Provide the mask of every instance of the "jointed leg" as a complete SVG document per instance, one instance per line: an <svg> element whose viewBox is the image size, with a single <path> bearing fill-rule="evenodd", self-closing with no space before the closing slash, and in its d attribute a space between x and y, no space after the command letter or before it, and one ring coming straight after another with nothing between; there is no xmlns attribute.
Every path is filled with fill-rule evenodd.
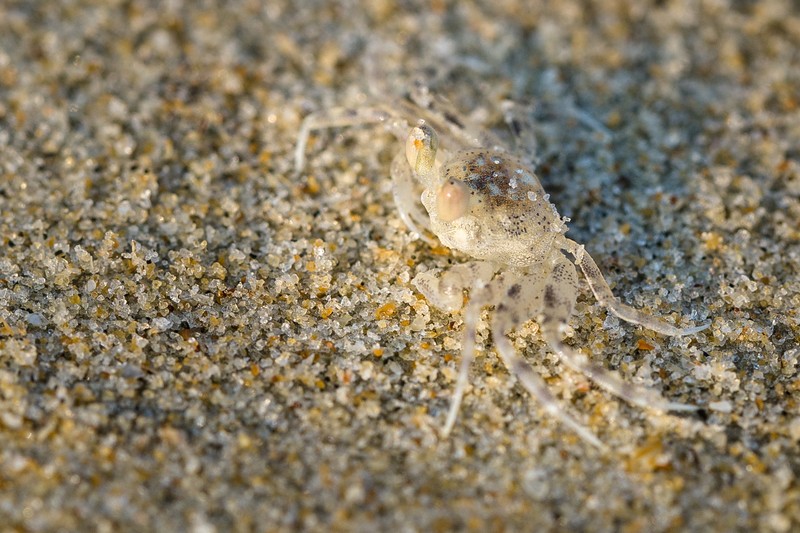
<svg viewBox="0 0 800 533"><path fill-rule="evenodd" d="M600 440L590 431L566 412L549 390L542 379L525 360L518 355L505 334L505 323L498 307L498 313L495 317L495 323L493 329L493 337L498 353L511 374L515 375L519 380L521 384L537 401L547 413L569 428L586 441L600 448L605 447Z"/></svg>
<svg viewBox="0 0 800 533"><path fill-rule="evenodd" d="M471 299L465 311L464 318L464 335L462 343L462 357L460 363L458 376L445 423L441 431L442 437L446 438L449 434L454 426L468 382L469 376L469 370L475 354L476 331L477 323L479 319L482 306L479 299Z"/></svg>
<svg viewBox="0 0 800 533"><path fill-rule="evenodd" d="M367 108L359 109L335 108L328 111L311 114L304 120L299 133L294 155L296 172L300 172L305 164L305 152L311 131L329 128L355 126L380 123L404 144L411 128L397 112L381 108ZM409 230L418 234L432 246L438 242L423 231L430 228L430 217L420 208L419 187L406 160L404 152L400 151L393 161L391 166L392 186L392 193L401 218Z"/></svg>
<svg viewBox="0 0 800 533"><path fill-rule="evenodd" d="M493 264L486 262L473 262L457 265L444 273L428 272L418 275L413 282L417 287L435 307L448 311L459 310L463 301L463 289L470 287L470 299L464 314L465 329L459 373L447 417L442 430L442 436L447 437L453 428L468 382L469 370L474 357L477 324L482 307L490 304L495 296L498 281L491 281L496 269Z"/></svg>
<svg viewBox="0 0 800 533"><path fill-rule="evenodd" d="M520 278L520 283L511 284L503 298L496 308L492 329L494 343L501 358L511 374L515 375L523 386L539 403L546 412L571 429L586 441L600 448L605 447L595 435L566 412L549 390L543 380L523 358L518 355L506 335L506 331L512 329L529 318L534 306L528 295L533 291L540 293L542 289L541 273ZM525 297L519 298L523 287L530 290ZM545 292L544 299L549 298Z"/></svg>
<svg viewBox="0 0 800 533"><path fill-rule="evenodd" d="M678 336L694 334L709 327L710 323L699 326L684 328L675 327L661 319L629 306L621 302L614 296L596 264L589 254L585 251L583 246L578 244L573 241L565 239L567 245L564 249L574 256L578 265L586 278L592 291L599 303L620 318L628 322L641 325L647 328L662 334L672 336Z"/></svg>
<svg viewBox="0 0 800 533"><path fill-rule="evenodd" d="M600 386L615 395L637 406L665 411L672 410L696 410L695 406L667 401L655 391L626 382L617 374L588 359L582 354L565 345L562 340L563 331L571 315L577 293L577 274L573 265L564 257L559 254L556 259L556 264L544 288L544 306L542 310L541 331L544 338L553 351L557 353L566 366L585 375Z"/></svg>
<svg viewBox="0 0 800 533"><path fill-rule="evenodd" d="M359 109L345 108L336 108L311 114L304 119L298 137L294 155L295 171L300 173L305 165L305 152L311 131L323 129L382 123L393 134L404 143L410 129L406 121L395 113L388 109L376 107Z"/></svg>
<svg viewBox="0 0 800 533"><path fill-rule="evenodd" d="M542 325L542 335L552 350L557 353L566 366L585 375L591 380L614 395L630 403L646 409L653 409L661 411L692 411L699 408L693 405L667 401L655 391L624 381L617 373L607 369L600 365L587 359L583 354L573 350L562 342L562 325L554 322Z"/></svg>

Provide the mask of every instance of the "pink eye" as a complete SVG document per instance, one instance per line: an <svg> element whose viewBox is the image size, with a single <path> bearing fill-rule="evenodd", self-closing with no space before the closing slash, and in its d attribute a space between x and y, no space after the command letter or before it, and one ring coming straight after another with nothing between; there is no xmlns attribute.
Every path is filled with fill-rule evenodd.
<svg viewBox="0 0 800 533"><path fill-rule="evenodd" d="M463 182L454 180L450 180L441 187L437 196L437 210L439 219L445 222L450 222L459 218L465 215L469 207L469 199L470 195L468 186Z"/></svg>

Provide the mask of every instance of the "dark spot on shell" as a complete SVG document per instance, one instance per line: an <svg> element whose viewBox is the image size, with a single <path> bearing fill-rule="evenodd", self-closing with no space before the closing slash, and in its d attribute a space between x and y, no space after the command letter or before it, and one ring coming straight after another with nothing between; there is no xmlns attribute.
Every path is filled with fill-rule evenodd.
<svg viewBox="0 0 800 533"><path fill-rule="evenodd" d="M554 307L556 303L556 294L553 286L549 285L545 287L544 298L544 302L546 307Z"/></svg>

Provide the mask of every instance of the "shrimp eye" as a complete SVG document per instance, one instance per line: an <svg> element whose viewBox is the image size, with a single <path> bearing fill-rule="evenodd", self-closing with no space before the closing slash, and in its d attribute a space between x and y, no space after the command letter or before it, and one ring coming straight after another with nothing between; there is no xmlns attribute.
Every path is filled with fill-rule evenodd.
<svg viewBox="0 0 800 533"><path fill-rule="evenodd" d="M437 196L437 212L439 219L445 222L451 222L463 216L467 213L469 206L470 194L468 186L463 181L449 180L441 187Z"/></svg>
<svg viewBox="0 0 800 533"><path fill-rule="evenodd" d="M409 164L418 174L428 174L433 170L436 154L438 147L438 137L434 129L420 120L420 124L412 129L406 141L406 157Z"/></svg>

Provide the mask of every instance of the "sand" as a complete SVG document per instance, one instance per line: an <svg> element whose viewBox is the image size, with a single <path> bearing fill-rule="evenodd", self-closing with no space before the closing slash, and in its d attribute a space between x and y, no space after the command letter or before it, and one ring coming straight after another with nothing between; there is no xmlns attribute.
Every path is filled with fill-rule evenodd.
<svg viewBox="0 0 800 533"><path fill-rule="evenodd" d="M13 1L0 3L0 531L677 531L790 531L800 528L800 345L800 13L791 1L379 2L41 2ZM515 101L534 124L517 153L536 159L536 172L562 215L572 218L568 236L586 245L621 300L677 324L712 322L699 334L672 339L621 321L599 306L584 285L565 341L633 383L653 388L668 399L700 406L698 412L665 414L632 407L563 366L542 340L535 320L511 334L512 341L568 411L607 444L606 452L591 446L542 411L497 358L485 317L478 329L479 347L459 418L448 440L440 437L460 358L462 315L434 310L410 283L417 273L466 261L467 257L411 236L393 206L389 168L401 144L378 126L331 130L312 134L303 173L293 171L293 152L301 120L311 112L395 104L418 80L452 102L463 117L513 143L503 123L503 101Z"/></svg>

